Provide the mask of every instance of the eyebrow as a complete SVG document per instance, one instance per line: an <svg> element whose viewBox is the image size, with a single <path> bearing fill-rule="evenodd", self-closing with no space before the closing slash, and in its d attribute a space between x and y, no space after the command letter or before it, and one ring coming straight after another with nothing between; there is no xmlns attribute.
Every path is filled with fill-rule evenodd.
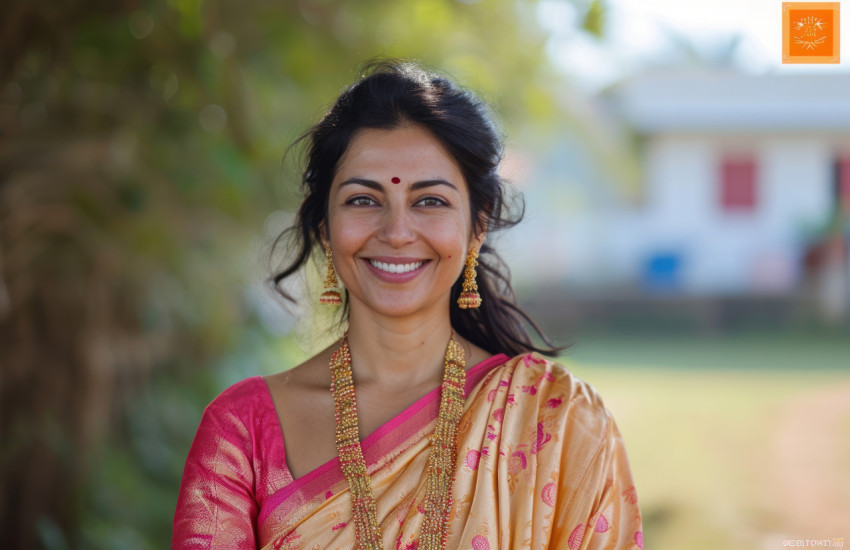
<svg viewBox="0 0 850 550"><path fill-rule="evenodd" d="M440 185L445 185L457 191L458 191L457 187L453 184L446 180L438 178L418 181L411 184L410 190L415 191L424 188ZM382 192L385 187L376 181L363 178L353 177L341 182L339 187L341 188L346 185L356 184L371 188Z"/></svg>

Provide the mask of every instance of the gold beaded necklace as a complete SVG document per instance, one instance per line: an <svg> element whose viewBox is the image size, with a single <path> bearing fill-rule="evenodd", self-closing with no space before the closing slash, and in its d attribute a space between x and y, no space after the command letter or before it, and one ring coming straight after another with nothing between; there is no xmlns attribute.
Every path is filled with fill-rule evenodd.
<svg viewBox="0 0 850 550"><path fill-rule="evenodd" d="M431 440L432 447L427 460L426 494L422 508L426 513L420 536L419 548L423 550L437 550L445 547L448 533L448 520L452 504L452 486L457 453L457 433L459 421L463 411L466 373L464 352L455 340L453 330L446 351L438 419ZM332 375L331 390L335 402L336 444L342 471L349 483L352 501L352 513L355 530L356 548L362 550L383 550L382 530L377 520L377 509L371 481L361 449L348 337L346 332L341 347L331 356L330 367Z"/></svg>

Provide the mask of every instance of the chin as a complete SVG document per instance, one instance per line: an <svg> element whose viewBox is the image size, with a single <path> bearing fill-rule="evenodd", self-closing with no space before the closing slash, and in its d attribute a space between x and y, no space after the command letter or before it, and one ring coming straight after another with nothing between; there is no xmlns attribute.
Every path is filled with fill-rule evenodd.
<svg viewBox="0 0 850 550"><path fill-rule="evenodd" d="M412 316L425 310L425 307L406 304L404 305L383 305L376 307L367 307L367 309L385 317L390 317L403 318Z"/></svg>
<svg viewBox="0 0 850 550"><path fill-rule="evenodd" d="M407 300L392 301L384 300L378 300L374 301L360 301L359 306L363 311L370 312L386 317L394 317L401 318L413 316L433 309L439 306L437 302L431 301Z"/></svg>

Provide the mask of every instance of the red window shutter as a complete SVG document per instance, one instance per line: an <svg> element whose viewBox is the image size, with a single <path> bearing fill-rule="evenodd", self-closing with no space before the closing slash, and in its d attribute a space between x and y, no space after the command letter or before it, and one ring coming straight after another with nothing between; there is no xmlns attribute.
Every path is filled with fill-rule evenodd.
<svg viewBox="0 0 850 550"><path fill-rule="evenodd" d="M722 160L721 175L720 202L723 209L727 211L752 211L756 208L757 200L756 177L756 168L755 159L751 157L727 157Z"/></svg>

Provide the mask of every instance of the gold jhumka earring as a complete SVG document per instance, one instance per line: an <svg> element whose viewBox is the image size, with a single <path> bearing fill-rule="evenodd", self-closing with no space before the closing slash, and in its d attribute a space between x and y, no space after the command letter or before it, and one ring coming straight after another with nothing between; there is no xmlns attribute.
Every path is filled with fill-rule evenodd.
<svg viewBox="0 0 850 550"><path fill-rule="evenodd" d="M481 305L482 299L478 292L477 284L475 279L476 275L475 267L477 266L478 251L474 247L469 250L466 260L466 265L464 273L464 280L462 284L462 291L457 301L458 304L461 309L468 309L477 308Z"/></svg>
<svg viewBox="0 0 850 550"><path fill-rule="evenodd" d="M327 305L336 306L341 304L341 295L339 291L339 283L334 269L331 250L328 244L325 249L327 264L327 274L324 288L324 292L320 295L319 300L320 304Z"/></svg>

